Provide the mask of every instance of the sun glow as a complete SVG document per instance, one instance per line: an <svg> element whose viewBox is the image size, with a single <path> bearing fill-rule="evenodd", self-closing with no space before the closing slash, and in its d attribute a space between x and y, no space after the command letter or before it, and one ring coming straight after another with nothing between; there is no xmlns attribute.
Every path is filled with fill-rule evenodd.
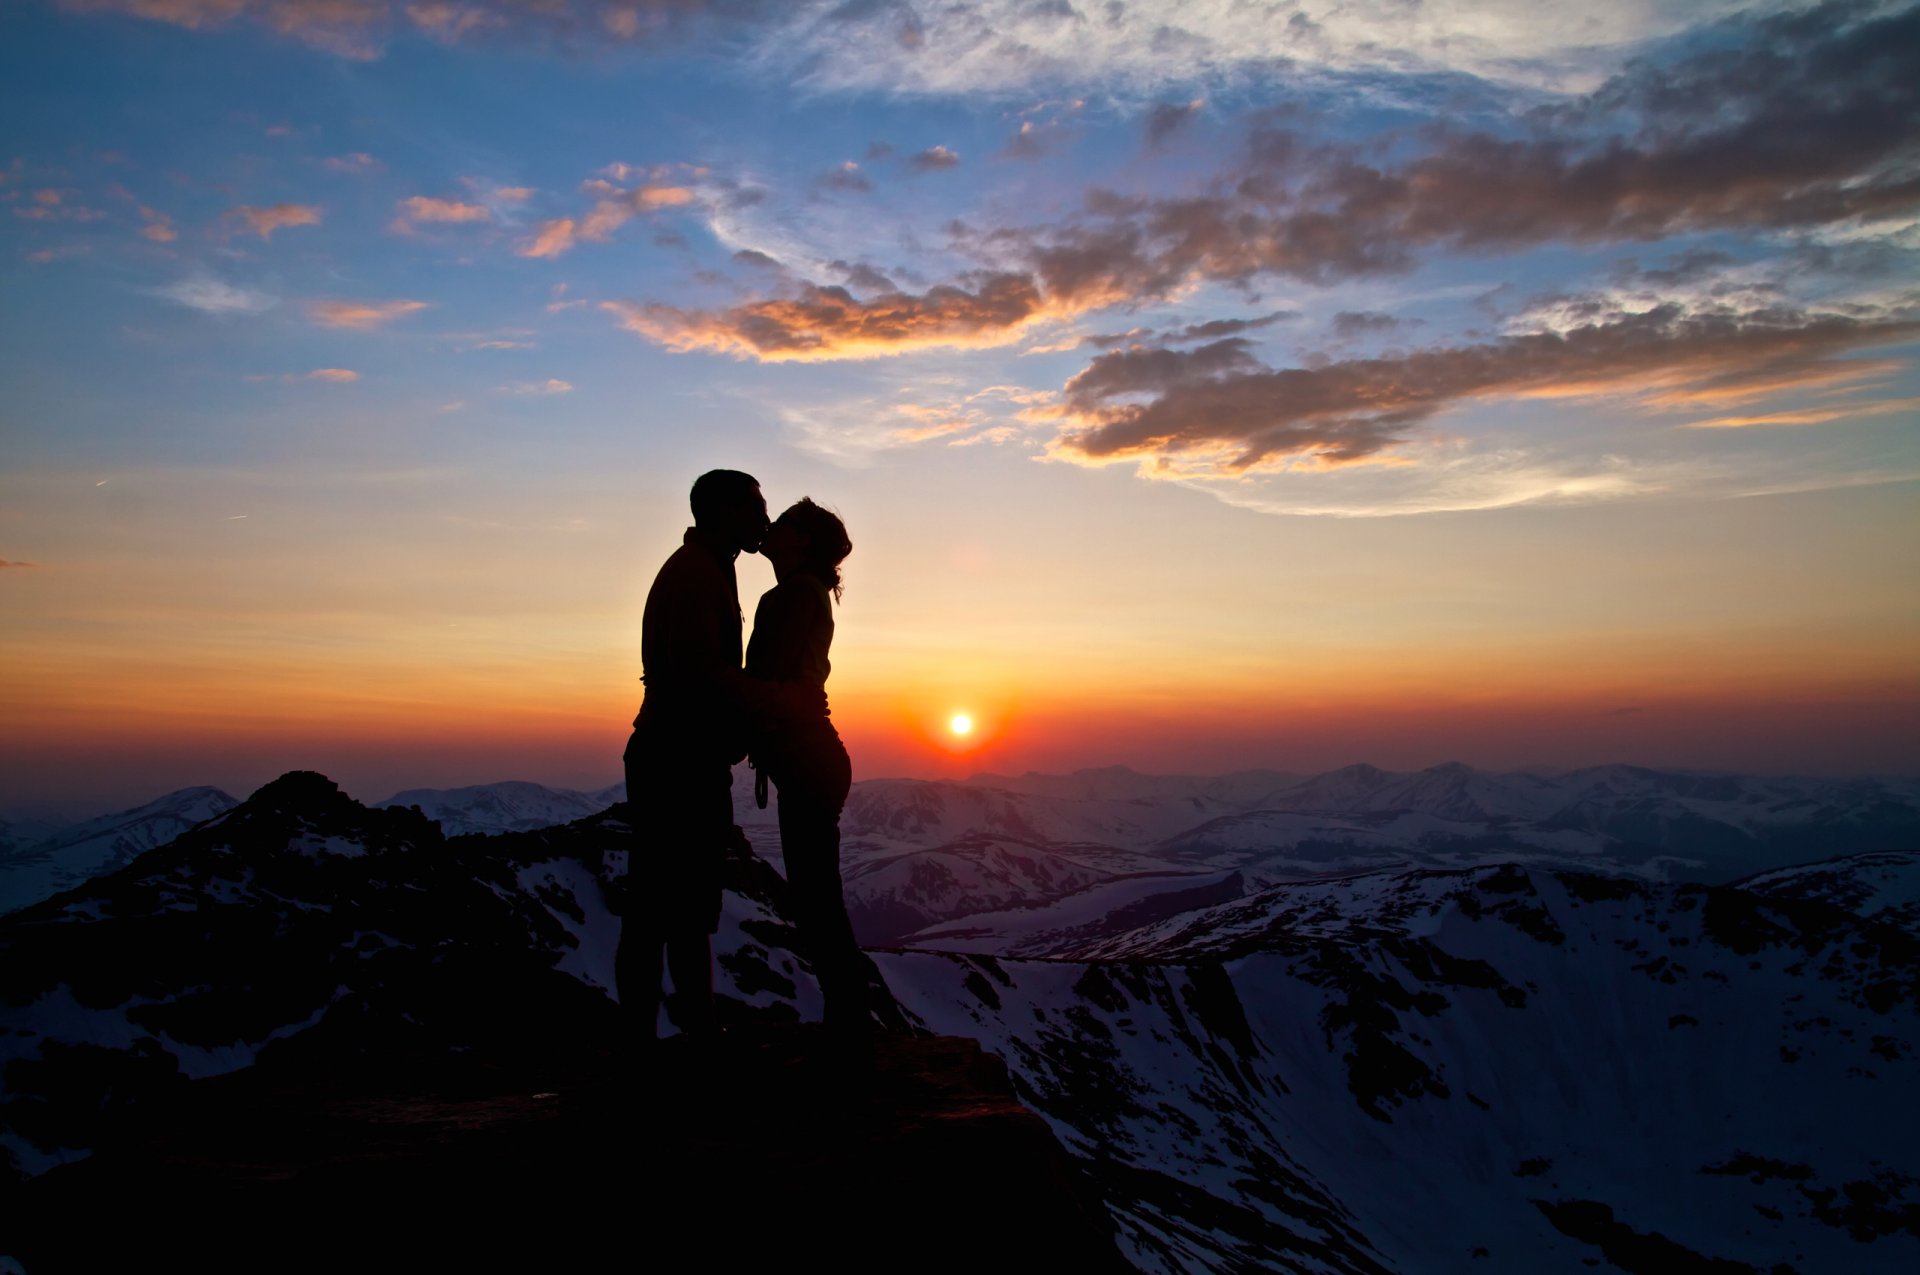
<svg viewBox="0 0 1920 1275"><path fill-rule="evenodd" d="M973 729L972 719L966 713L955 713L949 721L949 730L956 736L963 737L968 735Z"/></svg>

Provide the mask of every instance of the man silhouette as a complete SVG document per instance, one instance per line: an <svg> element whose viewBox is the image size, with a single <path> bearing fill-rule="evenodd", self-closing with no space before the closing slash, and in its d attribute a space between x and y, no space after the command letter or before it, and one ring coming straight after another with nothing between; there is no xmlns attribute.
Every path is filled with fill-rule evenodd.
<svg viewBox="0 0 1920 1275"><path fill-rule="evenodd" d="M663 949L675 992L667 1007L674 1024L691 1037L714 1033L710 936L718 928L723 853L737 835L732 814L731 767L746 754L744 713L755 692L742 673L742 626L734 562L739 553L757 551L768 529L767 508L756 479L736 470L713 470L696 479L690 495L694 524L657 574L646 600L642 638L644 696L624 757L627 793L634 837L629 859L627 900L614 971L630 1044L640 1048L653 1041L660 999Z"/></svg>

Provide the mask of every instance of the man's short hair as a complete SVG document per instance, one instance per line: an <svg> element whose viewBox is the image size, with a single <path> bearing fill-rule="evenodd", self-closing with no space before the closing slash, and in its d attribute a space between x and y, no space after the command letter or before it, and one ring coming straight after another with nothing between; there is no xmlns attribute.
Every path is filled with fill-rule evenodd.
<svg viewBox="0 0 1920 1275"><path fill-rule="evenodd" d="M692 512L696 525L724 515L728 511L750 505L759 494L759 484L754 477L739 470L717 469L703 474L693 484L690 495Z"/></svg>

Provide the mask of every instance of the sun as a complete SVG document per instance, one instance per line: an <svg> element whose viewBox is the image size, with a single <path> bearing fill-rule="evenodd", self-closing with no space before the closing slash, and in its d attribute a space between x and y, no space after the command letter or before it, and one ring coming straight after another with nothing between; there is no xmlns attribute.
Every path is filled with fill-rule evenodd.
<svg viewBox="0 0 1920 1275"><path fill-rule="evenodd" d="M969 734L974 726L972 720L966 713L955 713L950 720L949 728L954 735L963 737Z"/></svg>

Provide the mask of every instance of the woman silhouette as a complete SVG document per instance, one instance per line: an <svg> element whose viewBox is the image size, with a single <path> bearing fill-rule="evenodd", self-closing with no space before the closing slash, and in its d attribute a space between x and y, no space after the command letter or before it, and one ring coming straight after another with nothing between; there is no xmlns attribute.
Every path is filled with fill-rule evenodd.
<svg viewBox="0 0 1920 1275"><path fill-rule="evenodd" d="M778 791L778 820L793 911L825 999L824 1022L836 1034L864 1034L871 1026L867 998L867 963L855 940L842 897L839 818L851 786L849 757L828 715L824 694L834 623L832 603L843 591L839 567L852 548L840 517L804 497L775 519L759 551L774 568L777 584L760 598L744 663L749 677L819 689L819 711L760 718L751 744L758 800L765 806L765 782Z"/></svg>

